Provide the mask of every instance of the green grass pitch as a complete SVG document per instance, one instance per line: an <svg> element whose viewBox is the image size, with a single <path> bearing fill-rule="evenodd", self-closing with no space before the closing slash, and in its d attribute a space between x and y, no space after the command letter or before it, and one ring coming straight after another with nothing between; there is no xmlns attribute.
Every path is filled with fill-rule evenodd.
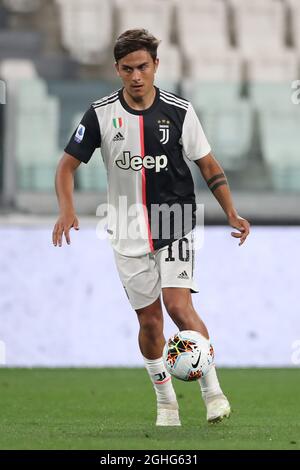
<svg viewBox="0 0 300 470"><path fill-rule="evenodd" d="M204 407L200 394L198 383L185 383L173 379L179 401L182 424L181 428L158 428L154 425L156 414L154 393L145 369L16 369L2 368L0 372L0 449L99 449L103 450L124 449L168 450L223 449L300 449L300 388L299 369L219 369L219 377L224 391L230 399L233 410L231 418L221 423L210 425L206 424Z"/></svg>

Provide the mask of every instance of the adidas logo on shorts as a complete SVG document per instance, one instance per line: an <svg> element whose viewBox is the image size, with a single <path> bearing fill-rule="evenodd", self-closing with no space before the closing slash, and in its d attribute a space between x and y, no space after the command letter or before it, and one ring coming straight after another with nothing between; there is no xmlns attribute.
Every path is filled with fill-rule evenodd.
<svg viewBox="0 0 300 470"><path fill-rule="evenodd" d="M125 140L125 139L121 133L122 132L118 132L118 133L113 139L114 142Z"/></svg>
<svg viewBox="0 0 300 470"><path fill-rule="evenodd" d="M184 271L178 275L177 278L182 279L189 279L189 277L186 272L187 271Z"/></svg>

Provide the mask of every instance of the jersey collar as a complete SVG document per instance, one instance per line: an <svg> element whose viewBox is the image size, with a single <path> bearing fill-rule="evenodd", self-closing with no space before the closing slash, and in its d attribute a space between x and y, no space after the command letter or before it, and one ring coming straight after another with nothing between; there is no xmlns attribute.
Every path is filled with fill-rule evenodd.
<svg viewBox="0 0 300 470"><path fill-rule="evenodd" d="M121 104L125 110L132 114L137 115L144 115L149 113L153 111L153 110L156 106L159 100L159 88L155 86L154 86L156 93L154 100L152 104L149 108L142 110L137 110L130 107L125 100L123 95L123 91L124 87L123 88L119 90L119 99Z"/></svg>

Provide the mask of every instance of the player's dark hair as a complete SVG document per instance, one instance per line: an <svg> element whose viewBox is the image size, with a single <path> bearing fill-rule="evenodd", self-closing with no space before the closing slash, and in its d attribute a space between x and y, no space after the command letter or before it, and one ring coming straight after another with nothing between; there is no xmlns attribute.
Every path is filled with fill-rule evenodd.
<svg viewBox="0 0 300 470"><path fill-rule="evenodd" d="M114 57L116 62L128 54L134 52L138 50L146 50L151 56L154 62L157 56L157 49L160 41L145 29L132 29L126 31L119 36L116 41L114 48Z"/></svg>

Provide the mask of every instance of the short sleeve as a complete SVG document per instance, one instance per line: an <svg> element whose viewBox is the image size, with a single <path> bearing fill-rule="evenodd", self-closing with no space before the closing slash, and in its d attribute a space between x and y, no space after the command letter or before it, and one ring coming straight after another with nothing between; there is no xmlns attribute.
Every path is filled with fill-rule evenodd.
<svg viewBox="0 0 300 470"><path fill-rule="evenodd" d="M183 151L186 157L190 160L197 160L205 156L210 153L211 149L199 120L193 107L190 103L187 111L185 117L183 125L182 134L182 139Z"/></svg>
<svg viewBox="0 0 300 470"><path fill-rule="evenodd" d="M87 163L90 159L96 148L99 148L101 144L101 137L100 128L97 116L95 111L91 106L81 120L77 128L74 132L69 142L65 148L65 152L76 158L82 162Z"/></svg>

